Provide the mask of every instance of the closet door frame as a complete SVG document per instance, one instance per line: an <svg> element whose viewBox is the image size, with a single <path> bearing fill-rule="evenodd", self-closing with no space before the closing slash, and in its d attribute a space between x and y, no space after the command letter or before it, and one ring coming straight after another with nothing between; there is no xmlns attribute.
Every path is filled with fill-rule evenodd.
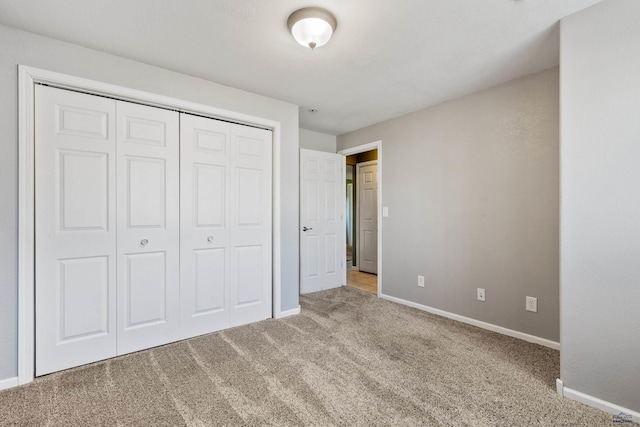
<svg viewBox="0 0 640 427"><path fill-rule="evenodd" d="M33 381L35 376L35 271L34 267L35 249L35 134L34 130L35 84L41 84L162 108L250 125L271 130L273 134L272 161L272 317L279 318L292 314L281 310L281 264L280 187L281 182L279 155L281 147L281 122L275 121L214 107L96 81L27 66L18 65L18 114L19 118L18 157L18 346L18 386Z"/></svg>

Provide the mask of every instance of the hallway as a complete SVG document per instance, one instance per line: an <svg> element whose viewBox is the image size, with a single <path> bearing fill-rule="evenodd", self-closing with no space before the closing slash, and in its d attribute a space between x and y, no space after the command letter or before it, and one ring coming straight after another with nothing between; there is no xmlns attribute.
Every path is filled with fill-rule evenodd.
<svg viewBox="0 0 640 427"><path fill-rule="evenodd" d="M353 267L350 271L347 272L347 286L354 287L377 295L377 275L368 273L360 272L357 267Z"/></svg>

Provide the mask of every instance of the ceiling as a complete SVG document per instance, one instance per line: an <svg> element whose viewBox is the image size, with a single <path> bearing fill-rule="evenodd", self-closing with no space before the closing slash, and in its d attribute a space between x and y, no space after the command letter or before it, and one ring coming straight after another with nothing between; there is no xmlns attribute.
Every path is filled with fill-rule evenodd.
<svg viewBox="0 0 640 427"><path fill-rule="evenodd" d="M601 0L330 0L108 0L0 0L0 23L9 26L73 43L300 105L300 127L337 135L557 65L559 60L559 19L596 3ZM337 17L338 27L329 44L312 51L298 45L289 33L286 22L290 12L305 6L319 6L330 10Z"/></svg>

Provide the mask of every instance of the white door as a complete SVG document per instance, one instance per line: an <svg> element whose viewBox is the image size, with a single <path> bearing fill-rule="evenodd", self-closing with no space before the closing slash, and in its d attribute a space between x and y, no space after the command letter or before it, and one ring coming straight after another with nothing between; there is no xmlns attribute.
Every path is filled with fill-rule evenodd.
<svg viewBox="0 0 640 427"><path fill-rule="evenodd" d="M272 191L272 131L234 124L231 128L230 163L232 170L228 191L231 195L230 240L229 250L231 259L230 282L230 327L263 320L272 316Z"/></svg>
<svg viewBox="0 0 640 427"><path fill-rule="evenodd" d="M272 131L184 115L182 143L180 133L181 113L54 88L36 86L35 130L36 318L36 376L171 342L186 337L261 320L272 316Z"/></svg>
<svg viewBox="0 0 640 427"><path fill-rule="evenodd" d="M357 203L358 215L358 240L357 244L358 262L359 271L377 274L377 250L378 228L378 182L377 161L367 162L356 164L358 195Z"/></svg>
<svg viewBox="0 0 640 427"><path fill-rule="evenodd" d="M36 376L116 356L116 142L115 126L116 104L113 100L37 85L35 89L35 171L35 232Z"/></svg>
<svg viewBox="0 0 640 427"><path fill-rule="evenodd" d="M345 157L337 154L300 149L300 255L301 259L300 268L301 281L300 290L303 294L337 287L346 284L346 271L344 266L346 259L346 242L344 216L345 208L345 184L344 173Z"/></svg>
<svg viewBox="0 0 640 427"><path fill-rule="evenodd" d="M118 323L118 354L123 354L171 342L179 339L179 238L179 113L162 109L119 101L116 105L117 115L117 183Z"/></svg>
<svg viewBox="0 0 640 427"><path fill-rule="evenodd" d="M182 337L194 336L271 317L272 311L271 236L271 158L272 134L268 131L186 114L181 114L181 301Z"/></svg>

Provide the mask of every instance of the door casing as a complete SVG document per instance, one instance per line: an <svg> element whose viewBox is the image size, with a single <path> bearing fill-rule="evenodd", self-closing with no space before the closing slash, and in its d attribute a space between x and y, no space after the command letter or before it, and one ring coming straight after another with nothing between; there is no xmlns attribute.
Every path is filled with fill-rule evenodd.
<svg viewBox="0 0 640 427"><path fill-rule="evenodd" d="M377 280L378 298L383 294L383 286L382 275L383 271L382 258L382 242L383 236L382 229L382 199L383 177L383 161L382 140L378 140L373 142L368 143L345 149L338 151L338 153L347 156L378 149L378 230L377 251L378 269Z"/></svg>

